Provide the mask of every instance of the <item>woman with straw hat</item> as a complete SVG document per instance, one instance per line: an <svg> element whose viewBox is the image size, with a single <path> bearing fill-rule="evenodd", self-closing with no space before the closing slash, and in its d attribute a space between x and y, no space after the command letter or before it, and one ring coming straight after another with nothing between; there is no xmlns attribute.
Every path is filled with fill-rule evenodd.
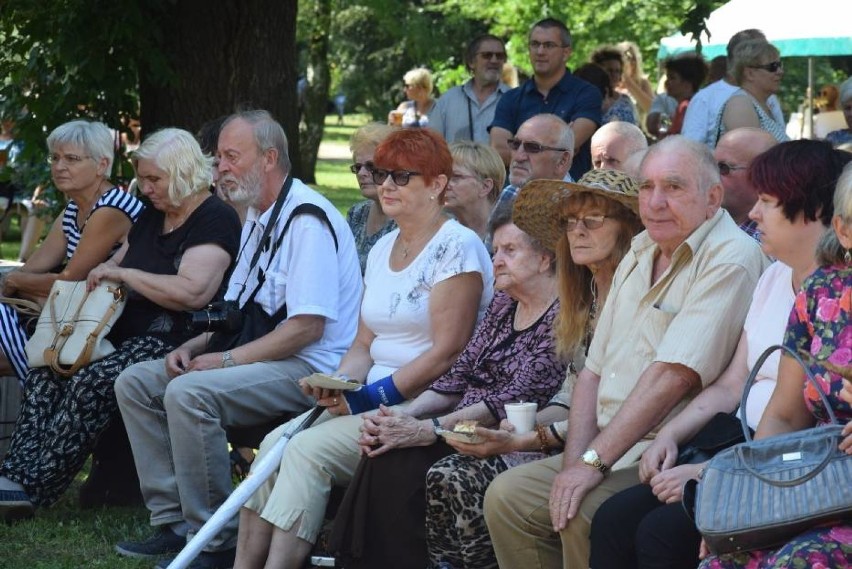
<svg viewBox="0 0 852 569"><path fill-rule="evenodd" d="M629 248L631 240L642 228L638 213L638 184L626 174L610 170L591 170L575 184L552 180L533 180L523 187L514 205L515 224L544 246L556 250L560 311L553 327L558 350L575 354L573 362L579 370L599 313L605 301L616 266ZM477 427L476 432L484 441L477 444L448 441L460 454L451 455L435 463L427 473L427 542L431 566L447 565L458 568L489 568L497 566L482 512L485 489L494 477L513 466L541 458L543 453L560 452L564 445L573 374L568 374L562 392L538 413L533 432L519 434L504 420L499 430Z"/></svg>

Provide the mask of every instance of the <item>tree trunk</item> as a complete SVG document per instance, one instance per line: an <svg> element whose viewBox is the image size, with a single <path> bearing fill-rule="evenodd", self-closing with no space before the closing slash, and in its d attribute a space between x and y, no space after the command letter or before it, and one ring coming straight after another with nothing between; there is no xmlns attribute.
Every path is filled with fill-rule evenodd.
<svg viewBox="0 0 852 569"><path fill-rule="evenodd" d="M313 0L313 13L303 20L311 22L308 50L308 85L305 96L304 122L300 127L301 157L303 180L310 183L316 183L315 171L319 145L323 136L325 117L329 98L330 74L328 62L329 40L329 33L331 25L331 0Z"/></svg>
<svg viewBox="0 0 852 569"><path fill-rule="evenodd" d="M260 108L268 110L284 127L289 143L289 152L295 177L301 174L298 134L296 33L297 0L180 0L146 6L147 16L162 25L161 48L167 59L163 66L140 57L139 70L140 120L146 134L168 125L195 131L207 121L232 113L238 108ZM162 69L170 69L173 73L167 77Z"/></svg>

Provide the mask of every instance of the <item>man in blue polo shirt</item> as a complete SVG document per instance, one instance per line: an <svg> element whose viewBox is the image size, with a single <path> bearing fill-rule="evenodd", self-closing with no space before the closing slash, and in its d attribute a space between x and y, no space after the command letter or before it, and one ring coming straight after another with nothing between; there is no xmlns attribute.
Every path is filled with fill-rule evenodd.
<svg viewBox="0 0 852 569"><path fill-rule="evenodd" d="M507 165L511 157L508 141L524 121L537 114L544 113L555 114L571 125L575 138L574 159L570 172L573 179L578 179L591 168L590 137L601 123L602 98L599 90L588 83L573 76L565 66L572 53L571 36L565 24L555 19L547 18L534 24L529 35L529 54L534 73L533 77L520 86L505 93L499 101L490 130L491 145L498 151Z"/></svg>

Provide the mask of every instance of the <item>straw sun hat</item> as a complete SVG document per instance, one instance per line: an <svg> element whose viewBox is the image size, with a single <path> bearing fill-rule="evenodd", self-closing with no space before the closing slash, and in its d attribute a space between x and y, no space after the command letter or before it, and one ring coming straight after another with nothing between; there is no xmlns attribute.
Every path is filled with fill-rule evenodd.
<svg viewBox="0 0 852 569"><path fill-rule="evenodd" d="M513 223L548 249L554 250L563 232L562 205L569 196L580 193L591 193L618 202L638 216L638 186L635 180L623 172L611 170L589 170L576 184L555 180L538 179L528 182L519 192L513 206Z"/></svg>

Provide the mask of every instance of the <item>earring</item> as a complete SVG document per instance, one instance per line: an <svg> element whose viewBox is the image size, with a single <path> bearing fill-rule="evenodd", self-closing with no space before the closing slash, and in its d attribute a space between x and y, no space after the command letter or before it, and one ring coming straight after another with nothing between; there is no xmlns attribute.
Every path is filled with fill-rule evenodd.
<svg viewBox="0 0 852 569"><path fill-rule="evenodd" d="M844 254L843 259L846 264L852 264L852 252L848 249L847 249Z"/></svg>
<svg viewBox="0 0 852 569"><path fill-rule="evenodd" d="M431 198L429 199L434 201L435 199L435 195L431 195L430 197Z"/></svg>

